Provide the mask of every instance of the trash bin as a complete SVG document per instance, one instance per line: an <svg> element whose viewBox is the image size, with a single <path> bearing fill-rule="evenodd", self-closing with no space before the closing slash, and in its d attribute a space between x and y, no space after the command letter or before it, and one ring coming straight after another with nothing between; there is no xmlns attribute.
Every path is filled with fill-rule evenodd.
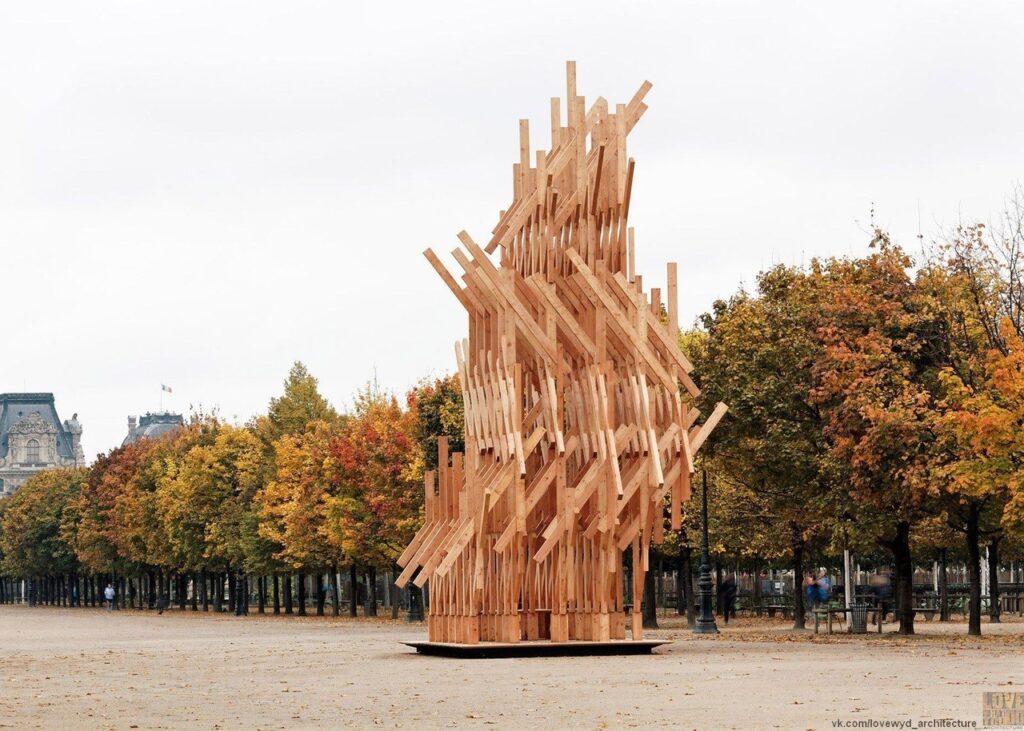
<svg viewBox="0 0 1024 731"><path fill-rule="evenodd" d="M860 602L851 604L851 613L850 632L853 634L865 634L867 631L867 622L868 604Z"/></svg>

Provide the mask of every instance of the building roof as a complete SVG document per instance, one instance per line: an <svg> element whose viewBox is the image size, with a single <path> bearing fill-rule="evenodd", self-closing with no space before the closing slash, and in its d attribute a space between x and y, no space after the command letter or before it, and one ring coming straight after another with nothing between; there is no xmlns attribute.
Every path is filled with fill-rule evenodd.
<svg viewBox="0 0 1024 731"><path fill-rule="evenodd" d="M121 446L133 443L143 438L158 438L176 429L184 424L183 415L166 412L158 413L148 413L140 417L136 425L134 417L129 417L129 432Z"/></svg>
<svg viewBox="0 0 1024 731"><path fill-rule="evenodd" d="M0 457L6 457L9 450L8 435L12 426L34 412L39 414L43 421L53 427L56 431L58 455L68 459L75 459L71 434L60 420L55 409L55 402L53 393L0 393Z"/></svg>

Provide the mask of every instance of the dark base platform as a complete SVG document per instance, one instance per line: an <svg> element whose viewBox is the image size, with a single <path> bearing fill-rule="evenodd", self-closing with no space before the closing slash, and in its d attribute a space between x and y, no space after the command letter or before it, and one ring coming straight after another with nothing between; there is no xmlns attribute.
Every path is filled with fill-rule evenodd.
<svg viewBox="0 0 1024 731"><path fill-rule="evenodd" d="M601 642L579 641L556 643L548 641L527 641L519 643L506 643L484 642L477 644L468 644L422 641L402 643L416 649L417 653L458 658L497 658L631 655L650 654L654 648L671 643L670 640L630 640Z"/></svg>

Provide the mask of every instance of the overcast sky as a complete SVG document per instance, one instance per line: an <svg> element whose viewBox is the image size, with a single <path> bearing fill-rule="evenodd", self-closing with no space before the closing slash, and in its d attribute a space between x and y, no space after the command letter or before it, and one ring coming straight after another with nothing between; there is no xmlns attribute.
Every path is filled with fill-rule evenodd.
<svg viewBox="0 0 1024 731"><path fill-rule="evenodd" d="M820 3L464 2L369 3L317 2L12 2L0 2L0 288L4 311L0 355L0 391L53 391L62 419L79 412L88 457L121 443L128 415L158 408L161 382L175 389L163 404L181 412L200 404L242 421L265 408L296 358L307 363L330 400L343 409L354 389L372 377L400 393L423 375L448 372L465 325L459 306L419 253L427 246L448 253L462 228L482 240L511 198L511 164L518 157L517 119L533 120L533 142L547 148L548 98L564 93L564 60L578 61L580 94L626 103L644 78L653 82L648 111L630 137L630 154L638 160L630 219L637 229L638 269L649 285L661 285L665 260L679 260L684 323L773 263L864 252L873 202L876 220L909 248L916 248L919 215L926 238L960 220L991 220L1022 173L1024 99L1018 90L1024 62L1024 7L1017 3Z"/></svg>

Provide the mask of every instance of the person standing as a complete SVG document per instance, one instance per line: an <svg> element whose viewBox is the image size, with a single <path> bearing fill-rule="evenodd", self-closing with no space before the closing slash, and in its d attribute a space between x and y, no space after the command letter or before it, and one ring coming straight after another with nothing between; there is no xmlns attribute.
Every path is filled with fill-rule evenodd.
<svg viewBox="0 0 1024 731"><path fill-rule="evenodd" d="M881 613L880 622L884 622L886 617L890 610L891 601L893 594L890 577L888 572L883 572L877 574L871 578L870 583L877 611Z"/></svg>
<svg viewBox="0 0 1024 731"><path fill-rule="evenodd" d="M729 623L730 614L735 620L736 612L737 586L733 576L729 574L722 583L720 591L725 624Z"/></svg>
<svg viewBox="0 0 1024 731"><path fill-rule="evenodd" d="M114 605L115 591L112 584L108 583L104 591L104 598L108 606L108 611L113 611Z"/></svg>

